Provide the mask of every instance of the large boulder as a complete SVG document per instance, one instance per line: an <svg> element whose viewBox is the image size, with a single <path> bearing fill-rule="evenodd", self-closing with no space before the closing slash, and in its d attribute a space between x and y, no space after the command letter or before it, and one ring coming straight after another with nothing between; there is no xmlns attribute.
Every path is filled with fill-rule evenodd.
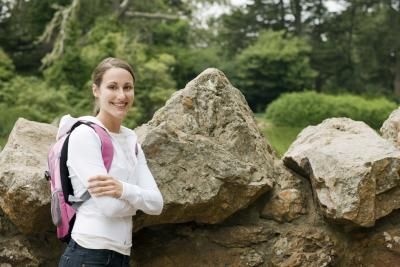
<svg viewBox="0 0 400 267"><path fill-rule="evenodd" d="M271 189L273 183L275 154L267 143L257 127L254 117L241 92L232 86L223 73L215 69L207 69L191 82L183 89L175 93L168 101L164 107L157 111L152 120L136 130L152 171L162 192L165 202L164 211L160 217L143 216L137 217L136 226L158 223L174 223L192 221L215 224L222 221L235 212L247 206L263 193Z"/></svg>
<svg viewBox="0 0 400 267"><path fill-rule="evenodd" d="M366 227L373 226L376 220L392 212L400 207L400 190L399 186L400 152L388 141L379 136L376 132L364 123L345 118L335 118L326 120L319 125L307 127L301 132L285 154L283 160L286 166L310 178L315 197L323 214L328 218L339 223L345 223L350 226L359 226Z"/></svg>
<svg viewBox="0 0 400 267"><path fill-rule="evenodd" d="M18 119L8 139L8 143L4 148L0 155L0 206L4 213L21 232L27 234L43 231L48 229L51 223L51 219L49 215L50 191L48 183L45 179L43 174L47 167L47 153L51 143L54 139L56 134L57 128L47 124L29 121L24 119Z"/></svg>

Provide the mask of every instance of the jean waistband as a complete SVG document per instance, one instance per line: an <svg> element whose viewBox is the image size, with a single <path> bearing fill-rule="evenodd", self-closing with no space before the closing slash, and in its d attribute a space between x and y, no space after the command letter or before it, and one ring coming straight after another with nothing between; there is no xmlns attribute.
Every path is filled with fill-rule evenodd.
<svg viewBox="0 0 400 267"><path fill-rule="evenodd" d="M129 260L129 256L125 255L115 251L106 249L92 249L83 247L76 242L76 241L71 238L68 244L69 247L72 248L76 249L77 248L82 250L95 251L100 251L106 253L104 254L109 254L115 257L115 256L119 257L128 258Z"/></svg>

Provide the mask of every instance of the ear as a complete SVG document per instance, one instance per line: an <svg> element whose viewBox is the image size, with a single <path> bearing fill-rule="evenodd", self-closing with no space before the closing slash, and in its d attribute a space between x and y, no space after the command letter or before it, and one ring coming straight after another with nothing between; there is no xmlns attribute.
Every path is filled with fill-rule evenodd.
<svg viewBox="0 0 400 267"><path fill-rule="evenodd" d="M92 92L95 98L98 98L99 94L99 89L97 85L96 84L92 84Z"/></svg>

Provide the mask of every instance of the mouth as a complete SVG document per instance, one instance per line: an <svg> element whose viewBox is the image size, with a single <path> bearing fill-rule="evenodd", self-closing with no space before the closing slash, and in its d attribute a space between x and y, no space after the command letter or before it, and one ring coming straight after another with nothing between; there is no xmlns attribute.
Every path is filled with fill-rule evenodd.
<svg viewBox="0 0 400 267"><path fill-rule="evenodd" d="M119 102L117 103L111 102L112 105L120 109L125 109L128 104L128 102Z"/></svg>

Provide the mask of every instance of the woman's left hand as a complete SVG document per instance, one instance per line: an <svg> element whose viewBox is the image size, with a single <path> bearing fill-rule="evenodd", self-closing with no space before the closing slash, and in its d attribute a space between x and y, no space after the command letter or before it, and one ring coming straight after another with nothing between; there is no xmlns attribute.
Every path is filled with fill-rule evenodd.
<svg viewBox="0 0 400 267"><path fill-rule="evenodd" d="M88 190L91 195L97 197L104 196L108 196L116 198L120 198L122 194L123 188L123 186L121 182L111 176L103 175L95 175L97 176L90 177L88 180Z"/></svg>

